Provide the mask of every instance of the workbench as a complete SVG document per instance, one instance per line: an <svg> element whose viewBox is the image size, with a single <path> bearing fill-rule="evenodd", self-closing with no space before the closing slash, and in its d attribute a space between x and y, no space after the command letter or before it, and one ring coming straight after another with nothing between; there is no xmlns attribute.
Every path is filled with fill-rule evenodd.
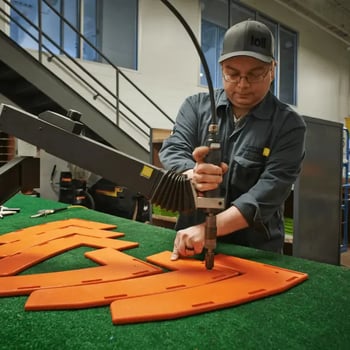
<svg viewBox="0 0 350 350"><path fill-rule="evenodd" d="M172 320L119 325L112 324L109 306L76 310L42 311L24 311L24 305L28 296L4 297L0 298L0 349L145 349L211 349L215 350L226 349L350 349L350 269L342 267L222 243L218 243L217 252L306 273L309 279L283 293L233 307ZM4 204L8 207L20 207L20 213L4 217L0 222L0 235L32 226L54 221L76 218L117 225L117 231L125 234L124 240L139 242L139 247L123 251L144 261L147 256L172 249L175 232L169 229L158 227L113 216L80 207L74 207L45 217L29 218L40 209L63 207L67 204L19 194ZM92 248L81 247L69 251L40 263L26 271L33 273L57 271L81 268L91 266L91 261L83 258L83 252Z"/></svg>

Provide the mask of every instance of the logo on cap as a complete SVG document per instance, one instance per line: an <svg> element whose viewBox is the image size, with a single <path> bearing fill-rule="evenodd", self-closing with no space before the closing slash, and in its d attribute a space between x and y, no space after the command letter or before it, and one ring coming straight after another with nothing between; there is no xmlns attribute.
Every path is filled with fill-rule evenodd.
<svg viewBox="0 0 350 350"><path fill-rule="evenodd" d="M262 37L261 38L255 37L253 34L251 37L251 45L263 48L266 48L266 38Z"/></svg>

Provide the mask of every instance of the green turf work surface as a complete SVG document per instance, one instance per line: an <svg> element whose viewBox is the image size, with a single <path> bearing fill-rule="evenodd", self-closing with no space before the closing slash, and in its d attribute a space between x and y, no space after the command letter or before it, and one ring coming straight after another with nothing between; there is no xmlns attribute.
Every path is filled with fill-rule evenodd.
<svg viewBox="0 0 350 350"><path fill-rule="evenodd" d="M130 350L137 349L193 350L248 349L331 349L344 350L349 348L350 340L350 270L343 267L330 265L222 243L218 243L217 252L284 268L307 273L310 279L283 293L238 306L173 320L121 325L114 325L111 320L109 307L99 307L79 310L57 311L24 311L24 305L28 296L6 297L0 298L0 349L104 349ZM117 225L116 231L123 232L125 236L118 239L140 243L138 247L123 252L145 261L147 256L172 249L175 232L170 230L132 221L82 208L74 208L59 212L50 216L33 219L29 217L40 209L62 207L66 204L20 195L16 195L4 205L11 207L21 207L21 212L12 216L8 216L0 221L0 234L52 221L76 218ZM93 250L87 247L80 247L42 262L23 272L23 274L52 272L96 266L91 260L83 258L83 252Z"/></svg>

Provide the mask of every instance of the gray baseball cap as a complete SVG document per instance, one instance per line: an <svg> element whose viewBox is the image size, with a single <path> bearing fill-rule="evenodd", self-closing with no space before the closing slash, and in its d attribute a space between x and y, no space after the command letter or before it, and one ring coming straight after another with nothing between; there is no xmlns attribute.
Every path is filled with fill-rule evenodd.
<svg viewBox="0 0 350 350"><path fill-rule="evenodd" d="M248 56L253 57L264 62L271 63L274 59L274 38L272 33L266 25L260 22L252 20L247 20L234 25L226 31L223 42L223 47L219 62L220 63L229 58L237 56Z"/></svg>

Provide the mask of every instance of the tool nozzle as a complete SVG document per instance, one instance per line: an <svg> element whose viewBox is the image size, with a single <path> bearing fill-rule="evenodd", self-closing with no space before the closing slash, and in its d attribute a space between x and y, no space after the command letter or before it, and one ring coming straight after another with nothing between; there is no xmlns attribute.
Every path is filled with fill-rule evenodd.
<svg viewBox="0 0 350 350"><path fill-rule="evenodd" d="M214 266L214 251L212 250L207 250L207 251L205 255L205 265L206 269L211 270Z"/></svg>

